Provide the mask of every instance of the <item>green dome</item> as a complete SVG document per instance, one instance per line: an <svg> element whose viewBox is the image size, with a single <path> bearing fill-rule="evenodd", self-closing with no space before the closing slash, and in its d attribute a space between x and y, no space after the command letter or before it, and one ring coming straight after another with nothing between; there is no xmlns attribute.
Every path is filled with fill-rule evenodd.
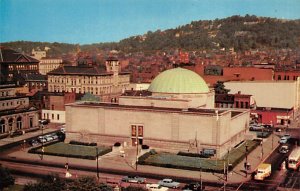
<svg viewBox="0 0 300 191"><path fill-rule="evenodd" d="M205 81L196 73L190 70L181 68L176 68L168 70L167 70L161 73L153 80L148 89L150 92L163 93L187 93L185 94L194 93L208 93L209 89Z"/></svg>

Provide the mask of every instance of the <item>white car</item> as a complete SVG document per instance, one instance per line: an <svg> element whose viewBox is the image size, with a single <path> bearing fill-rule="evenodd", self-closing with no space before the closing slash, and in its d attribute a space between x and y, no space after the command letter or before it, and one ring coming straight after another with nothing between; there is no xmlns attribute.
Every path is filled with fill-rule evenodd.
<svg viewBox="0 0 300 191"><path fill-rule="evenodd" d="M43 143L47 142L46 138L43 136L39 136L38 139L39 142L42 143Z"/></svg>
<svg viewBox="0 0 300 191"><path fill-rule="evenodd" d="M168 191L168 188L162 186L158 184L146 184L146 188L151 191Z"/></svg>
<svg viewBox="0 0 300 191"><path fill-rule="evenodd" d="M52 136L50 135L45 135L44 138L48 141L53 141L54 140Z"/></svg>
<svg viewBox="0 0 300 191"><path fill-rule="evenodd" d="M171 188L178 188L180 184L179 182L176 182L171 179L164 179L158 182L159 185Z"/></svg>
<svg viewBox="0 0 300 191"><path fill-rule="evenodd" d="M57 140L58 138L57 134L53 133L49 135L54 139L52 140Z"/></svg>
<svg viewBox="0 0 300 191"><path fill-rule="evenodd" d="M289 138L283 136L282 138L281 136L281 139L279 141L280 144L284 144L287 143Z"/></svg>

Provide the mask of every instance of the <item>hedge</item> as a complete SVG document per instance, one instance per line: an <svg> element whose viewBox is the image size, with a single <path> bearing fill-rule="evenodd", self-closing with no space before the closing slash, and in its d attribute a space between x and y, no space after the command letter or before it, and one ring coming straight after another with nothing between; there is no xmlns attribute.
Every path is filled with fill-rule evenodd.
<svg viewBox="0 0 300 191"><path fill-rule="evenodd" d="M90 154L90 152L85 152L88 154L84 154L86 155L76 153L76 149L81 151L83 152L84 151L82 148L87 146L79 145L74 145L63 143L62 142L58 143L56 141L57 145L53 145L53 147L49 148L48 147L49 152L48 150L47 152L47 147L51 145L44 145L44 152L41 151L41 146L34 148L31 149L27 152L31 153L47 155L57 156L75 158L79 158L84 159L95 160L97 156L95 152L94 155ZM112 151L112 147L107 147L101 146L103 147L98 147L98 156L100 156L108 153ZM63 148L64 147L65 147L62 152L59 152L59 149ZM71 148L73 147L79 147L77 148L73 148L73 151ZM89 147L89 150L93 148L94 147ZM50 149L55 150L55 152L51 151L52 150ZM67 152L72 152L68 154Z"/></svg>
<svg viewBox="0 0 300 191"><path fill-rule="evenodd" d="M97 143L93 142L89 143L87 142L83 142L72 140L68 143L70 144L77 145L92 146L97 146Z"/></svg>
<svg viewBox="0 0 300 191"><path fill-rule="evenodd" d="M227 166L227 162L232 165L229 167L233 168L242 161L245 156L245 145L248 144L248 153L255 149L259 143L258 141L245 141L236 148L232 149L223 159L218 160L206 158L200 158L199 155L195 153L194 155L190 154L190 156L186 156L184 152L181 152L180 155L177 155L169 153L161 153L157 154L153 149L138 158L138 164L145 165L149 165L169 168L173 168L189 170L197 170L197 171L201 169L203 171L210 172L223 173L224 169L224 162Z"/></svg>

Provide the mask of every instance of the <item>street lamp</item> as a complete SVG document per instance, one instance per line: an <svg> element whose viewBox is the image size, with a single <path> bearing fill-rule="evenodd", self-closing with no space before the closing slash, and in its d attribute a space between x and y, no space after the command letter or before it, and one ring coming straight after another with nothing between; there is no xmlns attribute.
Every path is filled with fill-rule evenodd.
<svg viewBox="0 0 300 191"><path fill-rule="evenodd" d="M44 126L41 122L42 134L42 139L41 137L42 147L41 160L43 160L44 150L44 146L43 142L44 144L43 132Z"/></svg>
<svg viewBox="0 0 300 191"><path fill-rule="evenodd" d="M248 158L247 160L248 154L248 146L246 142L245 149L245 157L246 161L244 166L246 173L246 178L248 173L247 172Z"/></svg>
<svg viewBox="0 0 300 191"><path fill-rule="evenodd" d="M272 149L273 151L274 143L274 132L273 125L272 121L270 121L272 133Z"/></svg>
<svg viewBox="0 0 300 191"><path fill-rule="evenodd" d="M96 154L97 168L97 178L99 182L99 164L98 159L99 161L98 152L98 148L96 145Z"/></svg>
<svg viewBox="0 0 300 191"><path fill-rule="evenodd" d="M262 134L261 147L261 160L263 160L264 151L263 148L263 142L264 132L264 128L262 128Z"/></svg>
<svg viewBox="0 0 300 191"><path fill-rule="evenodd" d="M135 162L136 166L135 164L135 169L137 172L138 160L138 143L139 145L138 140L138 134L136 137L136 164Z"/></svg>

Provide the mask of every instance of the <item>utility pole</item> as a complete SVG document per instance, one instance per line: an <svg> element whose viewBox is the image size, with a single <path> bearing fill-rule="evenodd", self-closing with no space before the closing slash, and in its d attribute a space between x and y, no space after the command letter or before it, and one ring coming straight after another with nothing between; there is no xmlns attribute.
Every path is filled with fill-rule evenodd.
<svg viewBox="0 0 300 191"><path fill-rule="evenodd" d="M44 143L43 145L44 141L43 132L44 126L41 122L40 126L41 124L42 132L42 140L41 138L42 145L42 149L41 160L43 160L44 150Z"/></svg>
<svg viewBox="0 0 300 191"><path fill-rule="evenodd" d="M223 185L223 190L226 191L226 180L227 182L226 174L226 170L225 159L223 162L224 178Z"/></svg>
<svg viewBox="0 0 300 191"><path fill-rule="evenodd" d="M274 143L274 134L273 123L274 122L270 121L270 125L271 125L270 129L272 130L272 149L273 151Z"/></svg>
<svg viewBox="0 0 300 191"><path fill-rule="evenodd" d="M244 166L246 174L246 178L248 173L247 171L248 169L247 170L248 160L247 161L248 153L248 146L246 143L245 148L245 153L246 161Z"/></svg>
<svg viewBox="0 0 300 191"><path fill-rule="evenodd" d="M261 148L261 160L263 160L264 151L263 150L263 142L264 132L262 127L262 135Z"/></svg>
<svg viewBox="0 0 300 191"><path fill-rule="evenodd" d="M139 143L138 136L138 126L136 126L136 162L135 169L137 172L138 162L138 147Z"/></svg>
<svg viewBox="0 0 300 191"><path fill-rule="evenodd" d="M97 178L99 182L99 161L98 152L98 148L96 145L96 154L97 168Z"/></svg>

